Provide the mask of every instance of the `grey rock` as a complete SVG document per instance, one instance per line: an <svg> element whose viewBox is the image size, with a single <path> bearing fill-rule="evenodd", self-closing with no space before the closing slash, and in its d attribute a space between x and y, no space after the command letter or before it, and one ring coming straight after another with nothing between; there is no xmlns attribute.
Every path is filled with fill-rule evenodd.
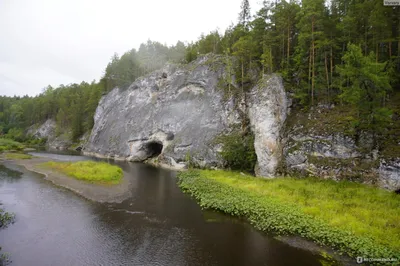
<svg viewBox="0 0 400 266"><path fill-rule="evenodd" d="M56 125L55 121L51 119L47 119L43 124L38 127L34 125L28 129L27 134L31 135L36 138L50 138L55 135L55 131Z"/></svg>
<svg viewBox="0 0 400 266"><path fill-rule="evenodd" d="M257 160L258 165L256 173L258 176L270 177L274 176L282 153L280 138L281 133L287 114L288 105L286 93L283 87L281 78L275 75L264 76L256 87L252 89L249 95L249 106L248 114L250 121L251 127L255 137L254 145L258 161Z"/></svg>
<svg viewBox="0 0 400 266"><path fill-rule="evenodd" d="M224 99L223 91L218 87L218 83L224 75L224 64L209 66L210 56L204 56L186 66L168 65L163 68L135 81L126 91L116 88L101 99L94 117L94 126L88 142L83 153L104 157L112 157L124 160L135 161L143 161L160 153L158 161L176 168L184 167L187 159L199 167L206 167L211 168L223 166L223 162L218 153L221 149L221 145L215 143L215 138L220 135L229 133L233 125L240 125L240 112L244 113L247 109L252 129L255 134L255 147L258 159L258 174L264 176L272 176L275 172L281 152L279 140L279 135L286 116L287 102L281 79L274 75L264 77L261 82L248 93L248 109L242 99L237 110L233 99ZM161 146L161 150L156 152L157 147Z"/></svg>
<svg viewBox="0 0 400 266"><path fill-rule="evenodd" d="M69 138L64 135L57 136L56 133L56 122L51 119L47 119L42 125L36 126L32 126L32 127L28 129L27 133L31 135L36 138L45 138L47 139L46 146L50 149L64 150L71 146L72 142Z"/></svg>
<svg viewBox="0 0 400 266"><path fill-rule="evenodd" d="M396 190L400 189L400 158L397 158L390 161L381 160L380 165L378 170L379 174L379 185L384 188L395 191Z"/></svg>
<svg viewBox="0 0 400 266"><path fill-rule="evenodd" d="M125 91L116 88L101 99L94 117L95 124L88 142L84 149L84 153L109 157L113 155L117 158L132 161L143 161L154 155L154 147L162 144L160 160L169 165L175 165L185 162L188 156L200 166L220 166L222 162L218 155L218 148L213 142L216 136L228 132L230 125L239 122L232 105L226 105L223 101L223 96L217 86L219 80L223 72L223 68L211 70L206 63L208 57L202 57L190 65L185 67L169 65L142 78L138 79ZM157 92L153 89L157 87Z"/></svg>

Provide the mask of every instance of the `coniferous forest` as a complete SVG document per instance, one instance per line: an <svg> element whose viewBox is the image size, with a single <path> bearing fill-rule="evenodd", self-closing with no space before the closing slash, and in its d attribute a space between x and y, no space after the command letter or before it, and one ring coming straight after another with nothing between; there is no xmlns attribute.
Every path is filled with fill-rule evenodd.
<svg viewBox="0 0 400 266"><path fill-rule="evenodd" d="M71 138L75 140L93 127L93 116L100 98L115 87L125 89L137 78L160 68L167 62L182 63L189 63L202 54L214 53L226 58L226 65L235 72L237 86L232 86L233 92L242 93L252 86L262 74L277 73L281 75L285 84L285 88L292 98L299 111L306 111L320 104L331 104L349 107L348 119L355 134L363 130L369 130L379 134L396 119L396 110L389 102L400 89L400 7L390 7L377 0L342 0L264 1L261 9L252 18L249 1L243 0L236 24L229 27L222 33L216 30L206 34L202 34L196 42L186 43L179 41L172 47L150 40L120 56L116 54L112 57L99 81L46 87L41 94L34 97L0 97L0 134L18 141L24 141L30 137L25 135L26 128L32 125L42 123L50 118L56 120L58 133L69 129L72 133Z"/></svg>

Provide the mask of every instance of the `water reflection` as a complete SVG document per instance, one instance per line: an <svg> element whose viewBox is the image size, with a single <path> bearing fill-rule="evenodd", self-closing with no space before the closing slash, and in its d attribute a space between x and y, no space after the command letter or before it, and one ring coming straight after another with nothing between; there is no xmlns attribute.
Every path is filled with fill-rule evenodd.
<svg viewBox="0 0 400 266"><path fill-rule="evenodd" d="M89 201L68 190L55 186L38 175L22 169L11 170L4 167L0 168L0 172L9 177L17 174L17 182L6 181L0 189L0 198L9 210L17 214L17 222L5 230L0 231L0 245L11 254L15 265L236 265L321 265L319 258L306 251L290 247L257 231L239 220L216 212L200 210L196 202L187 195L182 193L177 186L174 172L142 164L134 163L112 162L121 166L128 175L132 184L132 197L121 203L103 204Z"/></svg>
<svg viewBox="0 0 400 266"><path fill-rule="evenodd" d="M1 180L5 180L8 182L14 182L18 181L18 179L22 177L23 173L19 171L14 170L6 167L4 165L0 164L0 182Z"/></svg>

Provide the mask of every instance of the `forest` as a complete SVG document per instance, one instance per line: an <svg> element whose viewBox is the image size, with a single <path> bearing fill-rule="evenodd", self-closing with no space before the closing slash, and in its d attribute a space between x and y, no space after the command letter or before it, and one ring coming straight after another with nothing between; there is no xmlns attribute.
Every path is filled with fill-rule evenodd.
<svg viewBox="0 0 400 266"><path fill-rule="evenodd" d="M240 95L253 86L263 74L276 73L282 76L287 91L292 97L300 112L305 112L320 104L346 106L352 109L348 118L356 133L366 129L379 134L395 119L394 110L387 103L395 93L400 92L400 7L384 6L381 0L343 0L263 1L263 7L252 16L248 0L243 0L237 22L229 27L222 33L217 30L201 35L196 42L186 43L179 41L173 47L149 40L138 48L128 51L121 56L114 54L99 81L46 87L41 94L34 97L24 96L0 97L0 135L19 141L26 141L29 137L24 134L29 126L42 123L50 118L56 120L58 132L71 130L71 138L75 140L93 127L93 115L101 97L114 88L126 89L137 78L160 68L167 62L180 63L188 63L194 60L200 55L211 53L218 54L225 58L226 70L235 74L236 80L225 80L226 86L233 95Z"/></svg>

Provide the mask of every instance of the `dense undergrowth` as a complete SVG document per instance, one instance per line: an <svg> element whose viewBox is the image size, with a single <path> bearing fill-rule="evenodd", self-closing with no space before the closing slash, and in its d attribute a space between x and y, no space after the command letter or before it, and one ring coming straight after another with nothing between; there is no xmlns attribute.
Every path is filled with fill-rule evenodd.
<svg viewBox="0 0 400 266"><path fill-rule="evenodd" d="M0 152L2 152L8 150L22 150L24 147L24 145L18 142L14 141L13 140L4 138L0 138Z"/></svg>
<svg viewBox="0 0 400 266"><path fill-rule="evenodd" d="M62 173L80 180L86 181L94 183L111 184L119 184L123 176L123 172L121 168L104 162L83 161L77 162L52 162L47 162L40 165L42 167L49 168L58 171Z"/></svg>
<svg viewBox="0 0 400 266"><path fill-rule="evenodd" d="M320 244L333 247L340 252L355 257L359 256L371 258L396 258L400 261L400 197L392 193L376 188L349 182L337 182L329 180L281 178L269 180L256 178L249 176L244 176L239 173L223 171L197 170L178 173L179 184L182 190L194 196L199 201L201 208L212 208L233 215L246 218L258 229L279 234L295 234L315 241Z"/></svg>

